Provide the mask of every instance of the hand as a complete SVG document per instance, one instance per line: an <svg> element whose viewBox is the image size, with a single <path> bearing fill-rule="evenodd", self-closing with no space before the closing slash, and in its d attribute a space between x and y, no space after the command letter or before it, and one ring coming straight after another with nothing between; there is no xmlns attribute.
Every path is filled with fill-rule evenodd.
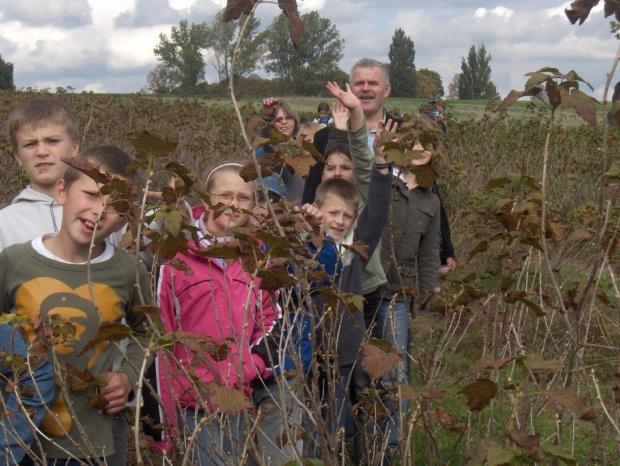
<svg viewBox="0 0 620 466"><path fill-rule="evenodd" d="M318 224L322 226L323 220L323 215L319 208L315 204L311 204L307 203L299 207L295 206L294 211L300 214L304 224L304 227L308 233L314 231L314 226Z"/></svg>
<svg viewBox="0 0 620 466"><path fill-rule="evenodd" d="M269 97L262 100L262 113L264 118L269 119L273 119L276 117L278 108L278 98L273 97Z"/></svg>
<svg viewBox="0 0 620 466"><path fill-rule="evenodd" d="M346 83L346 91L343 91L336 82L328 82L326 86L328 90L334 98L338 99L340 103L346 107L350 111L358 107L361 107L361 102L357 96L353 93L350 87L349 83Z"/></svg>
<svg viewBox="0 0 620 466"><path fill-rule="evenodd" d="M161 191L153 191L151 190L147 191L147 197L148 197L155 200L162 201L163 199L163 192ZM168 185L170 188L174 190L176 186L176 178L172 176Z"/></svg>
<svg viewBox="0 0 620 466"><path fill-rule="evenodd" d="M339 102L335 102L332 107L332 114L334 126L337 129L346 131L348 128L348 123L350 114L348 109Z"/></svg>
<svg viewBox="0 0 620 466"><path fill-rule="evenodd" d="M387 130L394 133L397 132L399 126L397 122L393 122L390 118L386 124L385 128L382 128L380 124L377 128L373 142L373 146L375 155L375 164L385 164L386 160L383 151L383 146L379 146L379 142L384 130Z"/></svg>
<svg viewBox="0 0 620 466"><path fill-rule="evenodd" d="M131 383L127 375L123 373L109 372L106 375L106 385L101 389L100 394L109 402L104 412L107 414L114 414L121 411L125 408L128 398L133 388Z"/></svg>
<svg viewBox="0 0 620 466"><path fill-rule="evenodd" d="M457 266L457 264L454 258L450 257L448 258L446 258L446 265L449 269L454 270Z"/></svg>

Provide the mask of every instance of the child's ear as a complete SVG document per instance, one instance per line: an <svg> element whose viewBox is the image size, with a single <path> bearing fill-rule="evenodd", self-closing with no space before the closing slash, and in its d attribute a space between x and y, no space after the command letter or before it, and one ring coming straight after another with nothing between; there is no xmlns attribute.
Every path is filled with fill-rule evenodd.
<svg viewBox="0 0 620 466"><path fill-rule="evenodd" d="M62 206L65 203L68 189L66 185L65 180L61 178L56 183L54 189L54 196L57 203Z"/></svg>
<svg viewBox="0 0 620 466"><path fill-rule="evenodd" d="M72 157L75 157L79 153L80 145L79 141L74 141L73 144L72 153Z"/></svg>

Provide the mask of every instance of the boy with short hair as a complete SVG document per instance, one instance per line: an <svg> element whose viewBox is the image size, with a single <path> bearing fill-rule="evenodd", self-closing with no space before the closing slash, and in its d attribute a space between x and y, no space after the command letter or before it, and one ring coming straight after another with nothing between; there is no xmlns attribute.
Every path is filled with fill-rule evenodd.
<svg viewBox="0 0 620 466"><path fill-rule="evenodd" d="M13 200L12 204L0 210L0 250L12 244L21 243L50 232L59 232L62 215L62 207L54 200L54 188L56 183L63 175L68 166L60 159L76 156L79 150L78 119L69 107L60 100L51 98L37 98L24 102L11 112L7 124L8 133L13 147L13 155L31 183Z"/></svg>
<svg viewBox="0 0 620 466"><path fill-rule="evenodd" d="M320 248L311 242L307 243L311 253L318 253L316 258L326 272L333 277L335 283L341 291L362 296L362 275L367 263L359 255L347 250L344 246L360 241L368 246L369 258L379 243L388 218L391 188L391 175L381 149L375 150L375 163L371 172L367 201L358 218L359 195L356 186L345 178L336 177L325 180L318 187L314 204L305 204L300 210L318 218L322 223L322 230L326 238ZM341 380L335 384L336 405L332 407L332 427L342 429L345 423L349 390L359 394L370 382L360 366L360 347L366 337L366 331L363 313L340 309L328 328L318 329L313 354L323 355L326 364L331 364L330 358L334 356ZM316 312L323 313L326 307L321 294L316 292L313 297ZM336 342L322 341L327 333L337 336ZM361 452L356 447L356 461L362 461ZM332 333L333 324L337 330ZM322 321L317 315L317 322Z"/></svg>
<svg viewBox="0 0 620 466"><path fill-rule="evenodd" d="M102 186L85 174L72 167L55 184L54 194L57 201L63 208L61 230L56 234L46 234L27 243L10 246L0 253L0 314L11 312L28 317L30 321L50 322L52 316L59 316L71 324L69 337L60 337L55 341L53 354L61 370L57 375L56 391L53 402L41 425L43 433L51 439L40 438L48 462L57 460L64 465L66 459L105 458L114 453L112 427L114 414L122 411L136 383L145 356L138 339L145 345L146 315L134 311L133 306L141 304L140 287L146 303L150 303L150 280L142 264L136 279L136 259L125 252L116 253L114 246L106 242L106 238L123 227L127 220L119 213L122 200L111 201L109 195L102 193ZM122 150L108 146L97 146L81 153L77 160L100 171L135 185L137 181L137 174L126 175L126 170L132 160ZM119 323L123 317L135 337L130 338L126 354L118 371L112 373L112 365L117 352L114 344L105 341L86 346L97 334L102 323ZM81 387L72 386L71 373L85 377ZM30 329L29 338L34 341L35 336ZM94 381L88 379L88 372L95 377ZM103 380L104 386L95 386Z"/></svg>

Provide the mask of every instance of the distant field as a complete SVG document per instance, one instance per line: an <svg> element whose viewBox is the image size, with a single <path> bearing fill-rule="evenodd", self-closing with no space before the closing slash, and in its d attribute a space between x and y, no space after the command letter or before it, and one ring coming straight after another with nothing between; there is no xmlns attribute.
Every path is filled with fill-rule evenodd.
<svg viewBox="0 0 620 466"><path fill-rule="evenodd" d="M481 100L445 100L447 111L456 119L476 119L482 117L486 110L496 108L500 101L492 102ZM394 113L403 114L418 114L419 108L427 103L427 99L411 98L387 98L386 107ZM321 102L328 102L331 106L334 100L326 98L284 97L283 99L291 103L299 112L302 117L309 118L315 116L317 105ZM519 118L524 117L527 111L528 99L524 99L514 104L508 111L509 117ZM577 117L573 110L569 109L558 112L558 122L570 124L579 124L584 122ZM218 103L228 103L231 99L223 98L208 98L207 102ZM254 102L259 109L261 98L239 98L243 102ZM537 106L543 107L545 104L538 102Z"/></svg>

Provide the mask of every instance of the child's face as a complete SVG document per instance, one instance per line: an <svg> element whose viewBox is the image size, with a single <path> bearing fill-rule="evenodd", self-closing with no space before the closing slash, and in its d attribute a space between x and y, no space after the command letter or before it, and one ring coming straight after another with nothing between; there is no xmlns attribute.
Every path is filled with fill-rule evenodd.
<svg viewBox="0 0 620 466"><path fill-rule="evenodd" d="M418 140L414 146L413 145L413 150L419 151L416 157L411 160L411 165L416 166L420 166L427 165L430 161L432 157L432 152L425 149L421 143Z"/></svg>
<svg viewBox="0 0 620 466"><path fill-rule="evenodd" d="M323 232L328 235L333 239L337 241L342 239L348 234L354 223L357 215L354 203L332 194L327 194L323 203L318 207L323 215Z"/></svg>
<svg viewBox="0 0 620 466"><path fill-rule="evenodd" d="M292 136L295 130L295 120L292 118L288 118L281 109L279 109L275 120L275 128L284 134L290 137Z"/></svg>
<svg viewBox="0 0 620 466"><path fill-rule="evenodd" d="M109 205L111 196L100 194L100 186L89 176L83 174L67 187L63 179L57 181L55 187L56 201L63 206L63 213L62 224L59 237L66 241L67 247L76 250L83 250L87 253L93 234L95 234L94 245L100 245L107 237L121 229L126 222L125 218L119 214Z"/></svg>
<svg viewBox="0 0 620 466"><path fill-rule="evenodd" d="M328 115L328 111L324 110L320 110L319 112L318 110L318 114L319 118L324 117Z"/></svg>
<svg viewBox="0 0 620 466"><path fill-rule="evenodd" d="M30 181L30 185L34 190L53 197L56 182L64 175L67 165L61 161L61 157L74 157L79 151L79 142L72 141L65 127L55 123L50 122L39 124L35 126L28 124L19 129L16 135L17 145L15 149L14 156L19 166L23 168Z"/></svg>
<svg viewBox="0 0 620 466"><path fill-rule="evenodd" d="M355 185L355 179L353 173L353 164L351 160L343 154L337 153L332 153L327 160L327 165L325 165L322 176L322 182L332 178L342 178L350 182Z"/></svg>
<svg viewBox="0 0 620 466"><path fill-rule="evenodd" d="M245 226L249 216L247 213L241 212L241 209L251 211L254 207L254 184L251 182L245 182L237 173L231 172L222 172L214 175L213 183L210 190L211 202L214 205L221 203L229 205L234 208L226 210L215 219L213 213L208 211L208 217L206 225L207 229L212 233L227 234L232 233L234 229Z"/></svg>

